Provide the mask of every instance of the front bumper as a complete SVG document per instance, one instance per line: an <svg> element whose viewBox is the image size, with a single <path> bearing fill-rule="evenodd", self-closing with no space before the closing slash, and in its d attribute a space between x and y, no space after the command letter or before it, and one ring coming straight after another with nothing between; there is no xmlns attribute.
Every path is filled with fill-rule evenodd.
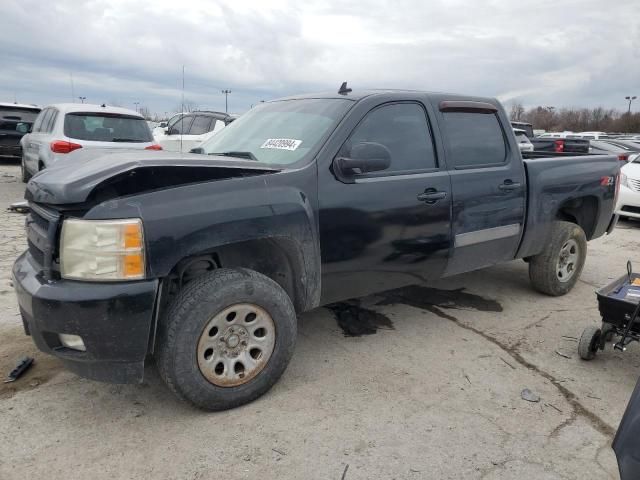
<svg viewBox="0 0 640 480"><path fill-rule="evenodd" d="M13 280L26 333L32 336L37 347L42 351L60 358L68 369L86 378L113 383L134 383L143 381L144 361L148 350L158 284L158 280L115 283L95 283L64 280L46 280L35 266L29 253L25 252L15 262L12 272ZM59 340L59 333L79 335L87 348L82 352L64 347Z"/></svg>
<svg viewBox="0 0 640 480"><path fill-rule="evenodd" d="M640 192L622 185L620 188L616 209L616 214L627 217L640 218Z"/></svg>

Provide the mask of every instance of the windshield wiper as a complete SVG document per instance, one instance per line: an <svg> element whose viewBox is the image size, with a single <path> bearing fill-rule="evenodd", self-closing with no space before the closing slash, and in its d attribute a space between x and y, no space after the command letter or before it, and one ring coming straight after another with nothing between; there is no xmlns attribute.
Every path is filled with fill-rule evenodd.
<svg viewBox="0 0 640 480"><path fill-rule="evenodd" d="M128 142L139 143L143 141L138 139L122 138L114 138L110 141L117 142Z"/></svg>
<svg viewBox="0 0 640 480"><path fill-rule="evenodd" d="M227 152L215 152L207 154L212 155L232 157L247 159L255 161L259 161L252 152L248 151L229 151Z"/></svg>

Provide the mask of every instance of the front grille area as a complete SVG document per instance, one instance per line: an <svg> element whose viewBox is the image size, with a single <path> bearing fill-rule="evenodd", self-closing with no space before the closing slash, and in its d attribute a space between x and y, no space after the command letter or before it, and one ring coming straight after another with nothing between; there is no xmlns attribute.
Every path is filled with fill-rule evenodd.
<svg viewBox="0 0 640 480"><path fill-rule="evenodd" d="M628 178L628 182L629 186L632 190L640 192L640 180Z"/></svg>
<svg viewBox="0 0 640 480"><path fill-rule="evenodd" d="M623 208L622 206L622 211L631 213L640 214L640 207L630 206L624 206Z"/></svg>
<svg viewBox="0 0 640 480"><path fill-rule="evenodd" d="M45 277L50 277L52 271L53 261L55 250L59 216L58 212L34 203L30 203L30 212L26 219L26 231L28 243L28 249L35 262L42 267Z"/></svg>

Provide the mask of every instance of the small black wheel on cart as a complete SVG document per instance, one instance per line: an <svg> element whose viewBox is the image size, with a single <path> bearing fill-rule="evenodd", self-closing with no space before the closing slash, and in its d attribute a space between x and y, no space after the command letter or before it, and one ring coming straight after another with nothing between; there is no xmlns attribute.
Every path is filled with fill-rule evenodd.
<svg viewBox="0 0 640 480"><path fill-rule="evenodd" d="M593 326L585 328L580 338L578 346L578 352L581 359L586 360L590 360L594 359L599 348L602 331L601 329Z"/></svg>

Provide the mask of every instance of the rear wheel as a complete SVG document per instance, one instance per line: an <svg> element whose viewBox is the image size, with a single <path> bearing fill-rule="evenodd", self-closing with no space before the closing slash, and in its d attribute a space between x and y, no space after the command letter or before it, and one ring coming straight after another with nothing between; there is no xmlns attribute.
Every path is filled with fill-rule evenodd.
<svg viewBox="0 0 640 480"><path fill-rule="evenodd" d="M162 377L171 390L181 398L201 408L209 410L222 410L236 407L258 398L275 384L286 368L294 350L297 322L293 305L287 294L276 282L254 271L242 269L236 270L220 269L206 274L187 285L173 301L160 327L158 345L158 367Z"/></svg>
<svg viewBox="0 0 640 480"><path fill-rule="evenodd" d="M586 259L587 243L585 234L581 227L573 223L562 221L557 221L553 223L550 239L542 253L532 257L529 263L529 275L532 286L537 290L550 296L560 296L569 292L575 285L581 273Z"/></svg>

